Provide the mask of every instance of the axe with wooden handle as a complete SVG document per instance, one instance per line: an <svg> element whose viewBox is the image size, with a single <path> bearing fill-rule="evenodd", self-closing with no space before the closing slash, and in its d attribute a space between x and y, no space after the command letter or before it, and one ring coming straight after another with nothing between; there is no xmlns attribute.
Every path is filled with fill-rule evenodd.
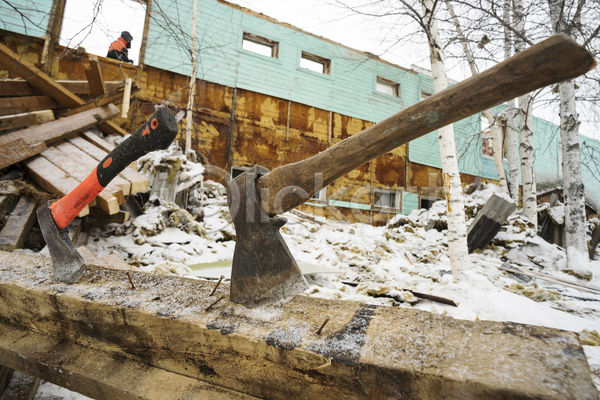
<svg viewBox="0 0 600 400"><path fill-rule="evenodd" d="M481 73L433 95L403 110L322 152L303 161L279 167L270 172L260 167L255 167L228 183L228 202L237 234L237 239L233 262L230 294L231 300L250 307L273 303L303 291L308 287L297 265L279 232L286 219L274 217L301 204L315 195L315 174L322 174L323 188L363 164L404 144L435 130L542 87L577 77L593 69L597 63L589 53L566 35L560 34L543 41Z"/></svg>

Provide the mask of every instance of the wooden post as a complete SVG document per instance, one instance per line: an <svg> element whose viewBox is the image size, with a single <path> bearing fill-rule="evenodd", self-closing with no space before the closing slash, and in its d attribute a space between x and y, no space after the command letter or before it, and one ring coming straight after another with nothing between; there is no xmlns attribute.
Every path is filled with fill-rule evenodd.
<svg viewBox="0 0 600 400"><path fill-rule="evenodd" d="M146 11L141 45L138 62L137 76L136 80L141 87L145 86L142 83L143 77L145 57L147 42L149 26L151 15L152 4L152 0L146 0ZM139 109L139 93L136 93L133 98L132 115L131 120L130 133L132 133L137 129L138 125L137 121L138 117Z"/></svg>
<svg viewBox="0 0 600 400"><path fill-rule="evenodd" d="M235 121L237 97L237 88L233 88L232 94L232 98L231 111L229 122L229 138L227 158L226 167L225 167L227 174L231 174L231 169L233 166L233 160L235 145Z"/></svg>
<svg viewBox="0 0 600 400"><path fill-rule="evenodd" d="M123 118L127 118L128 113L130 104L130 100L132 85L132 79L130 78L126 78L125 89L124 87L122 106L121 117Z"/></svg>
<svg viewBox="0 0 600 400"><path fill-rule="evenodd" d="M60 34L66 4L66 0L54 0L50 15L50 19L48 23L46 39L44 44L43 55L39 63L43 65L51 64L51 67L47 71L48 75L52 77L57 75L58 69L58 62L55 62L55 50Z"/></svg>

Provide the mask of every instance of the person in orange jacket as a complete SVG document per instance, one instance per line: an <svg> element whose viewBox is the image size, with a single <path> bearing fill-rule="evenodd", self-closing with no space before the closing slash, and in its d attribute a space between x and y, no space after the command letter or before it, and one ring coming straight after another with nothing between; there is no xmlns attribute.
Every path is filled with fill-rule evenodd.
<svg viewBox="0 0 600 400"><path fill-rule="evenodd" d="M128 50L131 46L132 36L128 31L123 31L118 39L112 43L110 47L108 52L107 57L113 59L130 63L134 61L128 58Z"/></svg>

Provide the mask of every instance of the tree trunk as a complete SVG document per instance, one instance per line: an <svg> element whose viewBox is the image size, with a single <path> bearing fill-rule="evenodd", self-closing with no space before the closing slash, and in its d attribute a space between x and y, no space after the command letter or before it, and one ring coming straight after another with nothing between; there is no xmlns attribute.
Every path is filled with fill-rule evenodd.
<svg viewBox="0 0 600 400"><path fill-rule="evenodd" d="M456 282L461 278L463 266L468 262L469 258L467 243L467 232L465 218L463 193L460 179L454 134L453 125L449 125L438 130L440 151L446 197L448 206L447 216L448 224L448 246L454 281ZM440 41L437 24L433 16L433 0L423 0L424 22L426 26L429 45L434 88L435 93L448 87L445 65L445 60Z"/></svg>
<svg viewBox="0 0 600 400"><path fill-rule="evenodd" d="M519 191L520 181L519 166L517 154L517 146L516 123L515 102L514 99L506 103L507 108L506 112L505 131L505 135L506 156L509 170L508 185L511 198L517 205L519 198ZM505 41L504 52L504 58L507 59L511 57L512 53L512 31L508 28L511 24L510 12L512 0L505 0L503 11Z"/></svg>
<svg viewBox="0 0 600 400"><path fill-rule="evenodd" d="M508 193L508 189L506 175L504 169L502 157L503 151L502 135L500 130L490 109L483 112L484 117L488 120L493 141L493 148L494 160L497 171L499 185L503 193ZM468 46L467 41L463 33L459 21L449 0L445 0L447 8L454 22L457 34L461 43L472 74L474 76L478 74L473 56Z"/></svg>
<svg viewBox="0 0 600 400"><path fill-rule="evenodd" d="M519 97L519 153L521 164L522 185L523 195L522 201L523 209L523 216L533 223L537 231L537 208L536 185L534 167L534 160L532 130L532 98L530 94ZM523 35L525 34L525 18L522 0L514 0L514 19L516 31ZM518 35L515 40L515 52L517 53L525 49L525 43Z"/></svg>
<svg viewBox="0 0 600 400"><path fill-rule="evenodd" d="M586 219L584 186L581 176L579 137L578 133L580 122L576 111L575 86L573 79L559 84L561 128L561 143L563 182L563 194L565 210L565 242L567 250L567 261L569 269L589 269L589 264L585 226ZM573 37L577 33L563 27L578 25L575 23L564 23L560 2L555 0L549 0L550 16L555 33L566 33ZM579 20L579 15L575 14L574 19Z"/></svg>
<svg viewBox="0 0 600 400"><path fill-rule="evenodd" d="M197 7L198 0L194 0L193 8L192 25L191 50L191 67L190 86L190 90L187 107L186 118L186 130L185 153L187 154L191 149L191 141L193 128L192 124L193 120L193 110L195 101L196 79L196 64L197 62L196 51Z"/></svg>

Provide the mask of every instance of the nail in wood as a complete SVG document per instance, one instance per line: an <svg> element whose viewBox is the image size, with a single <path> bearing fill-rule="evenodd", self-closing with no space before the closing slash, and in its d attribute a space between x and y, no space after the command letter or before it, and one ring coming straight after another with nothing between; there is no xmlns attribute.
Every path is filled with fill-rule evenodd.
<svg viewBox="0 0 600 400"><path fill-rule="evenodd" d="M135 288L133 281L131 277L130 272L126 272L131 285L132 289L136 289Z"/></svg>
<svg viewBox="0 0 600 400"><path fill-rule="evenodd" d="M209 296L213 296L219 286L221 282L224 277L225 276L221 275L216 285L212 291Z"/></svg>
<svg viewBox="0 0 600 400"><path fill-rule="evenodd" d="M325 321L323 323L320 327L315 334L318 335L320 335L321 332L327 323L329 322L330 318L331 317L326 317Z"/></svg>
<svg viewBox="0 0 600 400"><path fill-rule="evenodd" d="M224 296L221 297L211 304L205 309L205 312L209 311L210 309L224 298Z"/></svg>

